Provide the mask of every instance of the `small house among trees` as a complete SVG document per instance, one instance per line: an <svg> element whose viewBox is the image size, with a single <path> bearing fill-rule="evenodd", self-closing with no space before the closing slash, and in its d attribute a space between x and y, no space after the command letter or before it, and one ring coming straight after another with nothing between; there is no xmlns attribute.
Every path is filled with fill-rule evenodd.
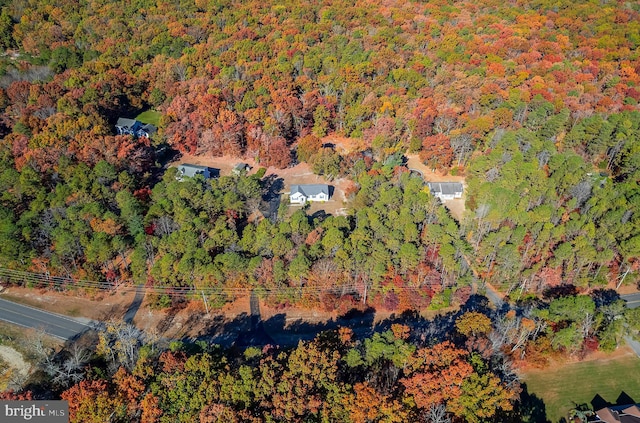
<svg viewBox="0 0 640 423"><path fill-rule="evenodd" d="M462 183L452 182L427 182L427 186L428 186L430 190L432 195L437 197L443 200L448 200L457 199L462 197L463 189Z"/></svg>
<svg viewBox="0 0 640 423"><path fill-rule="evenodd" d="M155 126L151 124L145 124L135 119L121 118L118 119L116 125L116 129L119 135L131 135L137 137L144 137L148 138L154 134L158 130Z"/></svg>
<svg viewBox="0 0 640 423"><path fill-rule="evenodd" d="M238 163L233 167L232 172L235 175L239 175L243 173L244 172L248 172L251 168L251 166L246 163Z"/></svg>
<svg viewBox="0 0 640 423"><path fill-rule="evenodd" d="M185 177L194 177L198 175L202 175L206 179L215 178L219 176L219 170L211 167L189 164L180 164L178 167L178 173L175 177L179 180L181 180Z"/></svg>
<svg viewBox="0 0 640 423"><path fill-rule="evenodd" d="M323 184L308 184L306 185L292 185L291 187L289 199L291 204L304 204L308 201L315 201L322 202L330 200L330 190L329 185Z"/></svg>

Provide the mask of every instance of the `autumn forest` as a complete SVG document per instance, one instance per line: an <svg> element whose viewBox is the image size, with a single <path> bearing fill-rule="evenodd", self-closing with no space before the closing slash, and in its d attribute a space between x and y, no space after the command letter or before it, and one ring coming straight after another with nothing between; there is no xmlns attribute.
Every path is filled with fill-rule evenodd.
<svg viewBox="0 0 640 423"><path fill-rule="evenodd" d="M269 306L306 308L342 314L371 308L405 316L379 332L362 335L349 328L326 332L290 348L258 345L229 350L202 342L176 341L164 346L135 328L111 321L90 356L80 359L71 349L45 361L42 381L26 390L0 394L5 398L68 398L73 422L431 422L536 421L521 399L522 390L515 369L522 364L544 367L551 358L616 350L625 331L636 336L640 331L640 312L626 308L613 289L638 284L640 269L640 8L635 2L583 1L408 0L386 1L211 1L0 0L0 268L57 277L28 282L11 278L4 282L90 297L98 291L136 285L148 289L153 308L168 310L180 303L204 301L215 310L251 292ZM263 211L277 186L265 169L286 169L303 162L328 181L346 181L344 214L311 213L283 202L270 214ZM415 155L435 173L465 178L465 214L453 216L407 166L406 155ZM212 178L178 178L173 162L183 155L253 160L261 170ZM118 117L135 117L144 111L155 115L158 131L149 138L116 134ZM336 135L362 147L347 152L325 145L327 135ZM477 299L488 288L506 296L503 308ZM443 313L435 321L410 320L424 310Z"/></svg>

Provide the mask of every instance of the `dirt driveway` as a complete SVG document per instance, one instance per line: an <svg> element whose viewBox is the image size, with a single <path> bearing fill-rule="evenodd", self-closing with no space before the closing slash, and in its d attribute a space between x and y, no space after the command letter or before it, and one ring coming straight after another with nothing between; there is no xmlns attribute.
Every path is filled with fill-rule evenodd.
<svg viewBox="0 0 640 423"><path fill-rule="evenodd" d="M408 168L417 170L422 172L424 180L427 182L462 182L464 189L462 199L446 200L443 201L444 206L448 209L453 217L459 221L464 217L466 196L466 187L465 178L462 176L454 176L437 171L435 172L420 160L417 154L407 154L408 159L407 164Z"/></svg>

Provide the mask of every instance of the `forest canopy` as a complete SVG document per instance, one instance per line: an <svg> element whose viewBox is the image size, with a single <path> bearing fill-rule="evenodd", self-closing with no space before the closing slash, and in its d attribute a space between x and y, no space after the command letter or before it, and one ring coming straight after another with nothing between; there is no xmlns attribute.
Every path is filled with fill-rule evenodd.
<svg viewBox="0 0 640 423"><path fill-rule="evenodd" d="M70 401L71 421L319 421L372 422L535 421L519 398L521 387L511 365L543 366L560 354L581 356L595 350L614 351L625 333L638 337L640 312L627 309L613 289L640 279L640 6L637 2L449 0L411 1L206 1L2 0L0 8L0 270L39 277L6 277L11 282L87 295L126 284L146 287L152 307L165 308L201 300L212 310L248 293L274 307L294 305L343 314L373 307L406 316L412 325L387 322L379 333L356 334L346 327L326 332L290 348L242 346L230 351L202 342L159 345L134 326L109 321L91 355L77 348L41 357L42 391ZM332 215L281 206L263 213L280 188L266 169L284 169L305 162L315 174L346 181L344 213ZM260 169L212 178L180 178L170 162L181 155L251 159ZM407 163L409 154L435 172L464 178L466 212L454 218ZM151 115L159 130L150 137L117 134L117 120ZM489 283L503 293L513 306L491 311L474 293ZM347 139L359 148L347 152L326 145L328 134ZM448 312L438 320L424 321L411 312L426 309ZM2 399L31 399L32 393L3 392Z"/></svg>
<svg viewBox="0 0 640 423"><path fill-rule="evenodd" d="M437 308L468 295L466 288L476 280L498 284L501 290L521 294L565 283L589 287L636 280L640 237L638 233L638 77L638 8L634 3L560 2L400 2L383 4L314 2L213 2L177 3L45 2L5 1L0 18L1 68L0 87L2 176L0 265L10 268L117 284L124 281L167 287L264 289L274 302L355 303L366 297L394 311L430 305ZM310 217L301 212L256 222L247 218L259 208L269 182L255 177L237 176L179 182L162 167L169 149L197 155L251 157L262 165L283 168L302 160L310 163L316 173L353 180L347 216ZM423 162L434 168L467 173L467 216L458 222L450 217L403 165L401 156L417 152ZM115 120L152 109L160 113L159 132L151 138L115 135ZM363 141L364 149L345 156L322 147L321 138L331 132ZM332 288L309 300L295 287L326 287L331 280ZM212 302L220 305L234 296L222 290Z"/></svg>

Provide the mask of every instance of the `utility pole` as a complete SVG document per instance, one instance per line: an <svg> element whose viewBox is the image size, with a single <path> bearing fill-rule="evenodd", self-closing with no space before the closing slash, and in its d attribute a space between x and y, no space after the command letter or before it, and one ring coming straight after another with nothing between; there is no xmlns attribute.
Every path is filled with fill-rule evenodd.
<svg viewBox="0 0 640 423"><path fill-rule="evenodd" d="M209 310L208 303L206 297L204 293L205 292L201 290L201 292L205 306L207 314L208 316L209 314Z"/></svg>

